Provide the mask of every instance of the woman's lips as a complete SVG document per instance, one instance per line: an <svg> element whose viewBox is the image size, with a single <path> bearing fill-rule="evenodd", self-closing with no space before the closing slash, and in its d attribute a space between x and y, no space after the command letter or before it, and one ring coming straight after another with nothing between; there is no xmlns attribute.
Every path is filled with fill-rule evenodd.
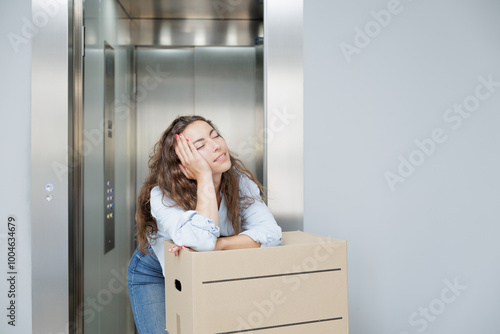
<svg viewBox="0 0 500 334"><path fill-rule="evenodd" d="M223 153L217 157L218 158L213 161L215 162L220 161L225 159L226 155L227 154Z"/></svg>

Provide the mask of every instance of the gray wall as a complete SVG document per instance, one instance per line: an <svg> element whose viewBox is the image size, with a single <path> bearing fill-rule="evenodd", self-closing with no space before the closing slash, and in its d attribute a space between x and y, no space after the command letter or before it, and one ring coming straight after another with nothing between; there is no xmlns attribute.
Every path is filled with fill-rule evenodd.
<svg viewBox="0 0 500 334"><path fill-rule="evenodd" d="M352 334L475 333L497 333L500 327L498 299L500 292L499 242L500 184L498 151L500 140L498 108L500 104L500 3L496 1L409 1L351 1L309 0L304 2L305 112L305 231L348 240L350 327ZM392 9L391 20L378 12ZM369 35L362 36L358 30L369 29Z"/></svg>
<svg viewBox="0 0 500 334"><path fill-rule="evenodd" d="M31 122L30 113L31 91L31 39L29 34L23 35L23 19L31 18L31 1L0 1L0 8L0 94L2 101L2 108L0 112L0 139L1 143L0 154L2 161L0 165L1 184L0 205L0 256L1 260L0 299L1 310L0 333L31 333L31 243L30 164L30 134ZM6 281L7 269L7 218L13 214L17 219L16 246L17 261L16 304L16 327L7 324L7 313L6 308L11 299L7 297L7 292L10 288Z"/></svg>

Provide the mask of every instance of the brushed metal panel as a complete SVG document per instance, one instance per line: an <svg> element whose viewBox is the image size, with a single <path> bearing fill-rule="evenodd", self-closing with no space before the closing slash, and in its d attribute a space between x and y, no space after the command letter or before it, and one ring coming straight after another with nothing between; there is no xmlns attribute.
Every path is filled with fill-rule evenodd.
<svg viewBox="0 0 500 334"><path fill-rule="evenodd" d="M135 162L136 158L135 149L136 138L135 133L136 124L135 119L135 108L132 102L128 106L133 90L133 56L135 49L131 47L119 47L115 49L116 62L115 93L116 98L115 111L115 182L114 201L116 205L115 212L115 249L110 254L115 253L113 257L108 257L106 264L111 262L111 267L106 268L107 276L104 281L106 285L111 281L115 282L113 273L117 272L125 279L125 272L130 258L136 246L134 233L136 193ZM106 331L103 326L100 333L134 333L134 322L125 281L123 280L120 285L121 291L113 296L113 302L116 306L111 316L105 315L104 321L109 323L110 331Z"/></svg>
<svg viewBox="0 0 500 334"><path fill-rule="evenodd" d="M85 108L84 131L85 150L84 189L84 269L84 297L85 303L80 309L84 316L84 333L130 333L135 331L127 293L126 272L133 245L133 231L132 224L135 207L135 176L134 171L135 155L130 152L135 145L134 131L129 131L134 118L133 84L133 47L120 45L121 41L128 38L128 25L126 20L119 19L119 11L114 1L85 0L85 9L86 37L84 104ZM114 248L105 254L104 244L104 218L108 214L103 191L107 185L105 181L105 154L108 131L107 121L104 117L104 109L110 109L114 103L114 120L113 124L114 152L114 177L113 196L115 228L115 241ZM110 80L114 79L114 87L106 95L106 59L105 40L114 50L114 74L108 72Z"/></svg>
<svg viewBox="0 0 500 334"><path fill-rule="evenodd" d="M83 53L84 49L83 10L83 0L76 0L69 3L71 14L69 18L71 32L69 43L69 59L70 63L69 72L69 96L70 100L69 107L69 146L68 159L73 167L69 171L69 189L73 189L69 193L69 251L69 323L73 324L75 334L83 334L83 314L78 310L83 301L83 207L83 134Z"/></svg>
<svg viewBox="0 0 500 334"><path fill-rule="evenodd" d="M302 32L303 28L303 0L274 0L265 2L265 37L264 56L267 150L266 154L267 184L269 192L269 207L284 230L292 230L303 229L303 82L303 58L302 54L303 42Z"/></svg>
<svg viewBox="0 0 500 334"><path fill-rule="evenodd" d="M117 0L117 3L122 9L128 17L130 17L131 9L131 2L134 0Z"/></svg>
<svg viewBox="0 0 500 334"><path fill-rule="evenodd" d="M84 129L85 139L84 150L85 154L84 173L84 254L83 258L84 270L84 299L95 298L95 292L100 290L100 262L104 253L103 246L103 218L104 212L102 203L104 202L103 185L104 174L103 161L103 103L104 95L103 62L104 58L103 51L94 46L86 45L84 64ZM102 313L97 313L95 316L85 322L84 333L99 333L99 318ZM92 23L99 23L95 19ZM86 21L87 25L91 23Z"/></svg>
<svg viewBox="0 0 500 334"><path fill-rule="evenodd" d="M44 0L32 0L32 15L40 18L45 17L44 26L38 30L36 38L31 39L32 47L32 83L31 146L31 195L32 215L31 219L32 281L32 317L33 333L63 332L69 322L69 292L68 219L68 166L67 159L69 139L68 134L68 77L69 59L68 41L69 11L68 4L64 2L57 2L58 11L49 18L44 10L46 6ZM53 185L53 191L45 190L48 183Z"/></svg>
<svg viewBox="0 0 500 334"><path fill-rule="evenodd" d="M118 19L128 19L130 18L129 14L130 10L130 0L115 0L116 16L117 14Z"/></svg>
<svg viewBox="0 0 500 334"><path fill-rule="evenodd" d="M255 37L263 37L263 25L262 21L247 20L199 20L191 19L187 20L135 19L131 21L131 43L138 46L213 46L217 45L224 46L255 46Z"/></svg>
<svg viewBox="0 0 500 334"><path fill-rule="evenodd" d="M255 143L263 143L262 139L257 138L256 129L256 96L255 92L256 62L256 53L254 47L196 47L195 52L195 113L212 120L218 127L228 144L229 149L237 155L254 174L257 169Z"/></svg>
<svg viewBox="0 0 500 334"><path fill-rule="evenodd" d="M255 156L255 175L260 182L266 187L265 178L266 170L264 165L265 145L265 137L264 126L265 122L264 103L264 59L263 57L264 53L263 45L255 46L255 110L254 114L255 120L255 138L254 142Z"/></svg>
<svg viewBox="0 0 500 334"><path fill-rule="evenodd" d="M141 189L144 181L149 172L148 161L154 145L160 138L162 134L170 124L180 114L194 114L194 75L193 71L194 53L192 47L182 49L137 49L136 54L136 69L137 73L136 86L137 94L136 98L137 118L137 191Z"/></svg>
<svg viewBox="0 0 500 334"><path fill-rule="evenodd" d="M262 20L263 16L263 6L262 1L248 0L208 0L204 1L196 0L143 0L139 1L119 0L125 10L131 18L150 18L159 19L163 18L174 19L206 19L210 20L225 19L258 20Z"/></svg>
<svg viewBox="0 0 500 334"><path fill-rule="evenodd" d="M130 35L131 27L131 23L129 19L118 19L117 22L117 36L118 42L117 44L121 46L131 46L131 33Z"/></svg>

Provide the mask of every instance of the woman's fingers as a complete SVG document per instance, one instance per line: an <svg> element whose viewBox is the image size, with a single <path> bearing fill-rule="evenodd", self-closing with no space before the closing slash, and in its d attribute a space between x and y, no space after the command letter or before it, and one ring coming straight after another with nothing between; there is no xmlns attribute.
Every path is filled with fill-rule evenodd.
<svg viewBox="0 0 500 334"><path fill-rule="evenodd" d="M211 172L210 166L209 165L201 155L196 148L194 144L187 139L186 138L186 143L193 159L193 161L197 160L198 164L198 167L200 172Z"/></svg>
<svg viewBox="0 0 500 334"><path fill-rule="evenodd" d="M177 142L174 148L174 150L177 156L183 165L187 164L186 163L186 159L187 159L184 153L184 149L183 151L180 146Z"/></svg>
<svg viewBox="0 0 500 334"><path fill-rule="evenodd" d="M188 139L186 138L181 134L179 134L177 138L178 142L178 143L186 158L191 159L193 158L193 154L192 153L190 145L189 147Z"/></svg>
<svg viewBox="0 0 500 334"><path fill-rule="evenodd" d="M189 157L186 150L186 147L183 142L185 141L180 135L176 135L176 144L174 148L175 151L177 155L183 164L184 164L188 161L187 160Z"/></svg>
<svg viewBox="0 0 500 334"><path fill-rule="evenodd" d="M190 177L187 171L183 165L181 164L179 164L179 167L182 173L188 178L190 178Z"/></svg>
<svg viewBox="0 0 500 334"><path fill-rule="evenodd" d="M193 156L199 156L201 159L201 156L196 148L193 143L186 139L186 143L189 150Z"/></svg>
<svg viewBox="0 0 500 334"><path fill-rule="evenodd" d="M185 160L186 160L184 155L183 153L177 145L174 148L174 150L181 163L181 164L185 164L186 163Z"/></svg>
<svg viewBox="0 0 500 334"><path fill-rule="evenodd" d="M192 249L185 246L182 246L182 249L186 250L190 252L196 252L196 251Z"/></svg>
<svg viewBox="0 0 500 334"><path fill-rule="evenodd" d="M178 256L181 249L192 252L196 252L196 251L192 249L185 246L181 246L174 244L169 250L169 252L174 253L175 256Z"/></svg>
<svg viewBox="0 0 500 334"><path fill-rule="evenodd" d="M176 153L184 166L186 167L186 165L193 162L196 158L193 154L193 149L197 154L196 150L192 144L188 142L188 139L186 138L181 134L180 135L176 135L177 141L176 140L176 145L175 147Z"/></svg>
<svg viewBox="0 0 500 334"><path fill-rule="evenodd" d="M178 135L176 135L176 142L175 151L181 162L182 167L181 170L185 176L191 179L198 179L200 175L207 173L212 173L209 165L199 153L194 145L186 138L181 134Z"/></svg>
<svg viewBox="0 0 500 334"><path fill-rule="evenodd" d="M181 248L182 247L174 244L169 250L169 252L176 254L174 255L177 256L178 256L178 253Z"/></svg>
<svg viewBox="0 0 500 334"><path fill-rule="evenodd" d="M190 168L191 164L192 164L193 160L192 154L188 153L190 149L187 145L187 138L186 140L180 135L176 135L176 143L174 149L181 163L179 167L182 173L189 179L194 179L195 177Z"/></svg>

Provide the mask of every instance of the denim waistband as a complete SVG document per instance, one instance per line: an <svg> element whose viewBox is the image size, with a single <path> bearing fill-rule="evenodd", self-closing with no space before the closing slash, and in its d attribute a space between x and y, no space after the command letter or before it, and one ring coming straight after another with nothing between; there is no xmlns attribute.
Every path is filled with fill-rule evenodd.
<svg viewBox="0 0 500 334"><path fill-rule="evenodd" d="M147 250L149 254L143 254L137 247L134 252L129 266L129 270L152 274L153 272L158 273L163 277L161 265L159 261L152 248L149 246Z"/></svg>

